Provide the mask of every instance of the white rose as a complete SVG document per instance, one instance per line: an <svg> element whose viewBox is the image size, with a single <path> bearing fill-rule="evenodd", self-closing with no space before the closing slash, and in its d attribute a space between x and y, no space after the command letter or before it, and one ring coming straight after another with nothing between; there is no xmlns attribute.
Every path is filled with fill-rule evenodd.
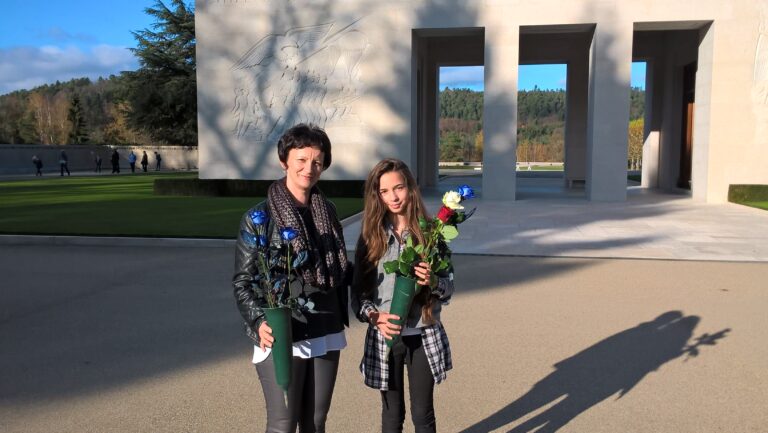
<svg viewBox="0 0 768 433"><path fill-rule="evenodd" d="M461 195L457 192L452 190L445 193L442 200L443 204L447 207L453 210L460 210L465 208L459 204L462 199Z"/></svg>

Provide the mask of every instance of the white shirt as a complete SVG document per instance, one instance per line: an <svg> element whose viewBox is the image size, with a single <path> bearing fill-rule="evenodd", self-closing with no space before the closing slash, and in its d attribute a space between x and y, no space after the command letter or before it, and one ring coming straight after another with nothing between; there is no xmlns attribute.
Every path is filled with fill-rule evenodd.
<svg viewBox="0 0 768 433"><path fill-rule="evenodd" d="M340 332L293 343L293 356L305 359L322 356L331 351L338 351L344 349L347 345L345 334L343 330ZM257 364L265 360L271 352L270 348L261 349L259 345L254 345L254 352L252 360L252 364Z"/></svg>

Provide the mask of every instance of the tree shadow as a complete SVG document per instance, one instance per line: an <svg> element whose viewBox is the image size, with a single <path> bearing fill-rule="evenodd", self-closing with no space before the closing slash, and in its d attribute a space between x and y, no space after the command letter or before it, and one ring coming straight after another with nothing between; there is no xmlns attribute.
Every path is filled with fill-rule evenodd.
<svg viewBox="0 0 768 433"><path fill-rule="evenodd" d="M646 375L657 370L666 363L683 356L687 359L698 356L700 346L714 345L731 331L729 327L713 334L705 333L689 342L701 317L693 315L686 316L680 311L668 311L649 321L613 335L574 355L555 364L555 371L537 382L528 392L490 416L465 429L460 433L475 433L488 432L504 427L546 407L544 411L511 428L508 433L534 432L556 432L582 413L606 399L618 393L617 399L621 398L632 390Z"/></svg>
<svg viewBox="0 0 768 433"><path fill-rule="evenodd" d="M326 91L306 70L297 70L291 86L291 100L284 103L284 109L279 112L269 109L273 102L265 90L275 86L268 74L261 74L237 64L247 53L240 44L229 43L235 39L247 39L253 44L264 41L260 49L269 54L261 61L269 64L281 50L280 38L295 28L334 22L334 29L345 28L358 21L362 17L346 13L332 14L330 1L321 1L313 5L313 13L310 20L293 3L286 3L283 8L273 11L271 28L253 34L250 29L244 34L241 27L231 25L231 14L255 17L256 13L243 3L214 4L210 2L199 2L196 11L197 18L198 32L199 46L205 46L204 55L198 54L198 75L202 81L224 84L198 86L198 105L200 178L271 179L281 176L275 146L280 135L292 125L301 122L312 122L329 129L334 125L330 122L326 125L308 117L300 101ZM257 124L274 125L264 131L267 137L259 140L247 135L238 136L234 130L238 128L234 119L227 119L237 107L237 93L244 90L253 97L249 100L252 107L260 107ZM336 163L329 168L331 177L344 179L354 178L357 168ZM330 133L335 152L340 153L339 139ZM235 85L238 80L244 80L247 84Z"/></svg>

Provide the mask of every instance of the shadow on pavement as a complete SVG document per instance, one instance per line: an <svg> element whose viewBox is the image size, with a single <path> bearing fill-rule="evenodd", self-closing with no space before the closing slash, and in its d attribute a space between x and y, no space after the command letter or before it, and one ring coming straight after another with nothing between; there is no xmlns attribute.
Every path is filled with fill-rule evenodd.
<svg viewBox="0 0 768 433"><path fill-rule="evenodd" d="M619 398L630 392L646 375L656 370L664 364L681 356L692 357L699 355L699 347L706 345L715 345L719 339L725 338L730 329L725 329L713 334L704 334L696 338L693 344L688 343L701 318L693 315L685 316L679 311L668 311L649 321L611 336L576 354L555 364L555 371L539 381L524 395L471 427L464 429L461 433L478 433L496 430L549 406L546 410L516 426L507 432L516 433L535 431L539 433L557 431L579 415L617 392Z"/></svg>
<svg viewBox="0 0 768 433"><path fill-rule="evenodd" d="M0 253L5 258L0 266L5 281L0 292L0 345L4 354L0 358L0 403L19 403L73 397L90 393L97 393L166 375L188 368L203 367L207 364L234 356L242 356L244 362L248 362L250 343L244 333L231 291L232 250L228 248L185 249L181 248L16 246L3 248Z"/></svg>

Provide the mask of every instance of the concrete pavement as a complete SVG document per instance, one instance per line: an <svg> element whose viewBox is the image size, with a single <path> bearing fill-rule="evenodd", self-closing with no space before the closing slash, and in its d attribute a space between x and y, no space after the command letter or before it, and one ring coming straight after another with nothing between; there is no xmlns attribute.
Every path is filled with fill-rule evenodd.
<svg viewBox="0 0 768 433"><path fill-rule="evenodd" d="M440 432L481 432L530 431L545 424L543 431L582 432L760 432L768 421L768 347L764 343L768 326L768 292L765 287L768 264L718 262L474 256L457 255L457 295L444 312L444 322L451 339L455 366L446 382L436 388L436 408ZM250 345L241 330L229 283L233 257L231 248L152 246L0 246L0 273L3 277L0 307L0 432L263 432L264 408L257 379L250 361ZM378 393L364 387L357 369L365 327L356 323L349 329L327 431L333 433L377 432L379 406Z"/></svg>

